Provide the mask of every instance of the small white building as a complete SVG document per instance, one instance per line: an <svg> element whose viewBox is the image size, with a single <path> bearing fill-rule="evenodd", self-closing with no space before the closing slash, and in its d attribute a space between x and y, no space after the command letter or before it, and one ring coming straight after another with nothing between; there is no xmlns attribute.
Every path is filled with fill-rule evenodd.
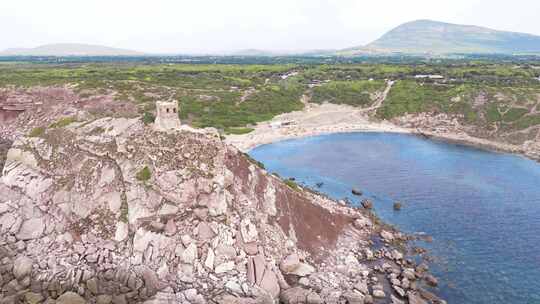
<svg viewBox="0 0 540 304"><path fill-rule="evenodd" d="M181 128L181 122L179 118L179 113L178 102L174 101L167 102L165 101L156 101L156 116L153 128L157 131L168 131L177 130Z"/></svg>

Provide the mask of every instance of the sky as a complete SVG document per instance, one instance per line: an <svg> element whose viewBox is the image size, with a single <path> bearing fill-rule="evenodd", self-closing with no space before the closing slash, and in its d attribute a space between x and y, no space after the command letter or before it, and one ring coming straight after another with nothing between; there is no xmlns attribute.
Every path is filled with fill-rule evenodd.
<svg viewBox="0 0 540 304"><path fill-rule="evenodd" d="M97 44L152 53L219 53L247 49L262 49L272 51L299 51L315 49L338 49L368 44L399 24L418 19L429 19L453 23L478 25L503 30L522 32L540 35L540 0L424 0L203 0L188 1L183 0L0 0L0 49L19 47L31 47L52 43L78 43Z"/></svg>

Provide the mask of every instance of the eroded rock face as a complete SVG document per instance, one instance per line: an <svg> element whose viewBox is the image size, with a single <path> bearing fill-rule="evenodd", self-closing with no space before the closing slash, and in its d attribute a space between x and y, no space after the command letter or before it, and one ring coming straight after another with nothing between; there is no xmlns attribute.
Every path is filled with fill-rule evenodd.
<svg viewBox="0 0 540 304"><path fill-rule="evenodd" d="M72 123L68 127L53 129L36 138L21 138L14 142L7 159L0 185L0 297L19 300L24 298L57 299L57 303L170 303L271 303L279 299L294 304L296 295L310 303L347 299L359 280L368 283L375 270L359 263L370 246L369 240L378 229L363 213L308 192L290 188L252 163L234 148L224 145L216 134L197 132L158 133L146 127L137 119L105 118L87 123ZM403 259L398 255L387 257L384 250L373 254L380 259ZM357 292L368 297L367 284ZM287 291L300 283L304 287ZM408 289L402 286L404 297Z"/></svg>

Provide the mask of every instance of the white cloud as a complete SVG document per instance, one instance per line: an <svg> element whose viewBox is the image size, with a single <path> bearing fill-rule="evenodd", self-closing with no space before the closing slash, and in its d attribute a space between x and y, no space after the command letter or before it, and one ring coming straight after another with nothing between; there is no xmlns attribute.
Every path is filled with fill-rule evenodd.
<svg viewBox="0 0 540 304"><path fill-rule="evenodd" d="M500 29L540 34L540 20L536 17L540 9L540 0L514 0L510 6L505 0L407 0L366 1L358 0L275 0L271 1L249 0L89 0L0 0L0 49L11 47L30 47L46 43L65 42L95 43L153 52L180 52L223 51L247 48L260 48L275 50L292 50L320 48L341 48L364 44L377 38L386 31L404 22L416 19L431 19L451 22L481 25Z"/></svg>

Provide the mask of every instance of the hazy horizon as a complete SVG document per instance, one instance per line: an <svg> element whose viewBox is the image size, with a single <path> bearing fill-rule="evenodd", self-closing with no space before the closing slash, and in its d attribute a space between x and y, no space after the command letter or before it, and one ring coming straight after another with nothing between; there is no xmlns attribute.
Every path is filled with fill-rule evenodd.
<svg viewBox="0 0 540 304"><path fill-rule="evenodd" d="M319 0L312 1L302 0L292 3L284 0L264 1L231 0L226 2L205 0L193 2L166 0L121 0L115 1L95 0L90 3L84 1L52 0L48 1L26 0L4 0L0 5L0 25L5 31L0 42L0 50L11 48L27 48L56 43L77 43L103 45L149 53L224 53L247 49L257 49L276 52L321 49L340 49L367 44L401 23L419 19L428 19L452 23L476 25L495 29L540 35L540 21L536 16L540 8L540 2L529 0L516 0L511 7L504 1L469 0L439 1L414 0L405 2L393 0L363 4L353 0L331 1Z"/></svg>

